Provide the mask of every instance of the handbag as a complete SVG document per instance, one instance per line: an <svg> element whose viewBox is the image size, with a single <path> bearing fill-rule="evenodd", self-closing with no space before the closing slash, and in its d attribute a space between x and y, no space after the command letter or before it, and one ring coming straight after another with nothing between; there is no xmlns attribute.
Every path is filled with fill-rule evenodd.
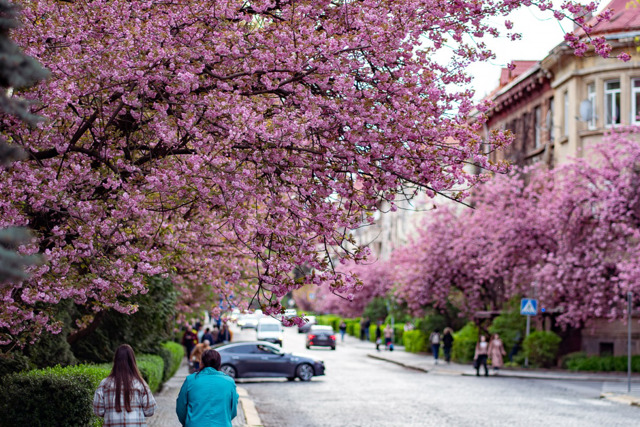
<svg viewBox="0 0 640 427"><path fill-rule="evenodd" d="M473 366L475 370L476 368L476 371L479 367L479 361L477 358L473 360Z"/></svg>

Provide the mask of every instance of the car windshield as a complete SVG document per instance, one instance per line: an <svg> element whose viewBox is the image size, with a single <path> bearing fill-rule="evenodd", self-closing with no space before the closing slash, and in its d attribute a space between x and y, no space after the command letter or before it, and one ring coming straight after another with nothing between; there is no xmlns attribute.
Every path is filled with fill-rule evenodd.
<svg viewBox="0 0 640 427"><path fill-rule="evenodd" d="M259 330L263 332L279 332L280 330L280 326L276 324L263 324L259 325Z"/></svg>

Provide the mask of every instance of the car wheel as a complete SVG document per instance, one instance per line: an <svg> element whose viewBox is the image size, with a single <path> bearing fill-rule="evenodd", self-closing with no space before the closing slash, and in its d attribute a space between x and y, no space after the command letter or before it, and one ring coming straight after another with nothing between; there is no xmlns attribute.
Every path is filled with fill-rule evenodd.
<svg viewBox="0 0 640 427"><path fill-rule="evenodd" d="M336 350L336 348L337 347L333 346L332 345L331 350Z"/></svg>
<svg viewBox="0 0 640 427"><path fill-rule="evenodd" d="M224 373L230 377L234 379L237 377L237 373L236 369L232 366L228 364L224 364L226 365L222 365L220 371Z"/></svg>
<svg viewBox="0 0 640 427"><path fill-rule="evenodd" d="M310 349L310 346L308 345L306 345L306 349Z"/></svg>
<svg viewBox="0 0 640 427"><path fill-rule="evenodd" d="M287 377L287 380L291 382L295 380L295 377Z"/></svg>
<svg viewBox="0 0 640 427"><path fill-rule="evenodd" d="M306 363L303 363L297 367L296 372L297 377L302 381L310 381L314 374L314 372L312 366Z"/></svg>

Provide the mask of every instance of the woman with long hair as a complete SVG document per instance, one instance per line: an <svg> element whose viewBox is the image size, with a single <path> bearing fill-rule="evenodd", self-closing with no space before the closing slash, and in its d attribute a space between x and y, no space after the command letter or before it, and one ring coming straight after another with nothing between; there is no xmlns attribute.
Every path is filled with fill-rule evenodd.
<svg viewBox="0 0 640 427"><path fill-rule="evenodd" d="M94 414L105 419L103 427L116 426L146 426L145 418L153 415L156 408L156 402L148 386L142 377L138 369L133 349L128 344L123 344L115 351L113 366L110 375L101 382L94 395L93 408Z"/></svg>
<svg viewBox="0 0 640 427"><path fill-rule="evenodd" d="M204 352L201 358L202 362L200 371L188 376L182 386L176 404L176 413L181 424L186 427L198 427L202 426L213 427L232 427L231 420L237 416L237 410L238 396L235 383L233 379L220 371L221 361L221 356L216 350L210 349Z"/></svg>

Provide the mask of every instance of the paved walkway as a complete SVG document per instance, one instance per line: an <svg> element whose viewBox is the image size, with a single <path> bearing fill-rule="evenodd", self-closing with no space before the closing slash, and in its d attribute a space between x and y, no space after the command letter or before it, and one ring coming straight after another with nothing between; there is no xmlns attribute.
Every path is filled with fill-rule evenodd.
<svg viewBox="0 0 640 427"><path fill-rule="evenodd" d="M575 372L563 370L523 369L506 368L499 371L498 376L512 378L570 381L583 381L604 382L601 397L622 403L640 406L640 375L632 374L632 388L630 394L627 390L627 373L601 373ZM426 372L450 375L476 376L476 373L471 364L467 365L454 363L448 363L441 361L436 365L433 356L421 353L417 354L405 352L402 347L396 347L395 351L368 352L368 357L389 362L408 368ZM492 369L490 375L496 375Z"/></svg>
<svg viewBox="0 0 640 427"><path fill-rule="evenodd" d="M162 390L154 395L158 406L156 412L153 417L147 419L147 422L150 427L182 427L175 412L176 401L181 387L188 373L188 367L185 359L182 365L173 377L163 385ZM238 392L241 397L238 407L238 414L231 424L235 427L252 427L261 425L259 418L258 416L257 420L251 410L247 411L247 407L254 406L246 391L238 386ZM245 421L251 417L251 425ZM246 412L248 416L244 416ZM253 412L256 412L254 407Z"/></svg>

